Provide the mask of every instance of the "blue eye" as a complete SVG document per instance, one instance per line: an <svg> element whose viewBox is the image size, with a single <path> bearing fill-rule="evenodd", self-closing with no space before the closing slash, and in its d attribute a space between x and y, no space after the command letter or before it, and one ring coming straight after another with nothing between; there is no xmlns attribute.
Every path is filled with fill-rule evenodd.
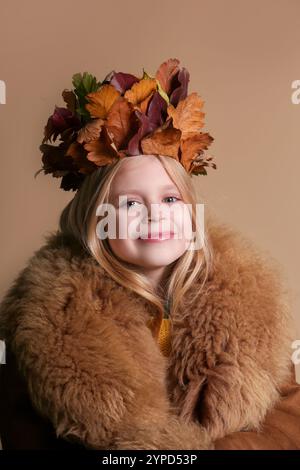
<svg viewBox="0 0 300 470"><path fill-rule="evenodd" d="M134 200L131 200L127 201L127 207L131 207L133 206L129 206L129 203L133 202L137 202L138 204L138 202Z"/></svg>
<svg viewBox="0 0 300 470"><path fill-rule="evenodd" d="M128 200L126 204L127 209L128 207L132 207L133 206L129 204L131 203L135 203L139 204L139 202L134 200ZM174 196L169 196L163 199L175 199L174 203L175 202L181 200L178 197ZM172 203L174 201L168 201Z"/></svg>
<svg viewBox="0 0 300 470"><path fill-rule="evenodd" d="M180 199L175 196L169 196L164 199L171 199L169 198L173 199L172 198L177 200L177 201Z"/></svg>

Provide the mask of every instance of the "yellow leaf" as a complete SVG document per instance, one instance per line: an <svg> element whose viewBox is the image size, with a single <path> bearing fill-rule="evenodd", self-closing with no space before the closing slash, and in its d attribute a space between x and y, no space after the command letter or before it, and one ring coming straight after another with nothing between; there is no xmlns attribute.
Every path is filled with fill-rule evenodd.
<svg viewBox="0 0 300 470"><path fill-rule="evenodd" d="M144 78L146 79L142 79L138 82L134 83L131 89L127 90L124 95L124 96L128 101L134 105L138 105L139 104L147 98L152 92L156 90L157 86L156 80L153 78Z"/></svg>
<svg viewBox="0 0 300 470"><path fill-rule="evenodd" d="M95 92L90 93L85 97L91 102L85 105L86 109L88 110L92 117L96 117L106 119L108 113L110 109L113 104L118 98L121 94L115 88L115 87L109 84L105 84L99 90Z"/></svg>

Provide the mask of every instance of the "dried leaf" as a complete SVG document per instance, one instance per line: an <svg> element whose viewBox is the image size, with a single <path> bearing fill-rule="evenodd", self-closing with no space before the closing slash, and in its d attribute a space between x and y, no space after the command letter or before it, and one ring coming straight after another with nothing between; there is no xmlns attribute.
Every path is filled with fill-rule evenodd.
<svg viewBox="0 0 300 470"><path fill-rule="evenodd" d="M112 106L108 114L107 118L106 127L110 132L113 136L113 140L117 148L118 149L128 144L130 133L134 127L134 122L136 121L136 117L133 113L133 107L124 97L120 97Z"/></svg>
<svg viewBox="0 0 300 470"><path fill-rule="evenodd" d="M147 114L148 106L150 101L152 100L153 96L156 92L153 90L150 95L143 100L140 104L135 106L134 108L140 110L142 113Z"/></svg>
<svg viewBox="0 0 300 470"><path fill-rule="evenodd" d="M121 94L123 94L129 89L133 86L133 84L139 81L139 78L131 74L120 72L114 72L112 77L110 81L110 84L114 86Z"/></svg>
<svg viewBox="0 0 300 470"><path fill-rule="evenodd" d="M84 145L84 149L88 151L87 159L99 166L103 166L112 163L118 160L121 156L116 149L112 139L112 136L104 125L101 130L100 138Z"/></svg>
<svg viewBox="0 0 300 470"><path fill-rule="evenodd" d="M64 100L67 105L67 109L71 111L74 115L76 112L77 99L75 93L66 89L62 91L62 96Z"/></svg>
<svg viewBox="0 0 300 470"><path fill-rule="evenodd" d="M92 140L96 140L100 135L101 129L103 125L106 121L98 117L98 119L94 119L86 124L78 133L77 140L77 142L81 144L85 142L86 143L88 143L92 141Z"/></svg>
<svg viewBox="0 0 300 470"><path fill-rule="evenodd" d="M182 100L186 98L188 93L188 85L190 78L189 72L183 67L173 79L172 82L172 86L170 98L170 103L175 107L177 107L178 103Z"/></svg>
<svg viewBox="0 0 300 470"><path fill-rule="evenodd" d="M152 132L157 128L156 124L151 122L150 118L146 115L135 109L135 114L140 122L138 130L133 136L128 143L127 151L129 156L139 155L141 151L140 144L141 139L148 134Z"/></svg>
<svg viewBox="0 0 300 470"><path fill-rule="evenodd" d="M75 141L69 147L66 153L66 156L70 158L71 157L74 164L76 168L80 173L85 174L89 174L93 172L96 168L96 167L92 162L87 159L87 153L82 145Z"/></svg>
<svg viewBox="0 0 300 470"><path fill-rule="evenodd" d="M186 98L180 102L176 108L171 104L167 108L168 115L173 118L173 126L178 129L182 132L182 139L185 139L186 135L195 133L199 133L201 128L205 125L203 119L206 114L200 111L204 103L195 91Z"/></svg>
<svg viewBox="0 0 300 470"><path fill-rule="evenodd" d="M149 136L142 139L141 142L141 147L144 154L148 154L167 155L176 159L179 160L178 153L180 146L180 141L181 133L179 130L172 128L162 130L158 128L154 133Z"/></svg>
<svg viewBox="0 0 300 470"><path fill-rule="evenodd" d="M155 77L159 82L163 90L169 95L171 91L171 83L173 78L179 71L179 65L180 61L175 58L171 58L161 64L158 69L156 73Z"/></svg>
<svg viewBox="0 0 300 470"><path fill-rule="evenodd" d="M113 86L109 84L105 84L97 91L89 94L85 97L91 102L85 105L86 108L89 112L92 117L96 117L106 119L109 111L114 102L117 100L120 94Z"/></svg>
<svg viewBox="0 0 300 470"><path fill-rule="evenodd" d="M136 83L134 83L130 90L127 90L124 95L125 98L131 103L135 106L139 105L142 102L150 95L151 95L153 91L156 91L157 85L156 80L153 78L145 78Z"/></svg>
<svg viewBox="0 0 300 470"><path fill-rule="evenodd" d="M199 154L202 155L203 151L207 149L214 139L210 135L209 133L199 133L193 135L186 139L181 141L180 147L181 151L181 162L187 171L190 172L193 160L197 161L196 159Z"/></svg>

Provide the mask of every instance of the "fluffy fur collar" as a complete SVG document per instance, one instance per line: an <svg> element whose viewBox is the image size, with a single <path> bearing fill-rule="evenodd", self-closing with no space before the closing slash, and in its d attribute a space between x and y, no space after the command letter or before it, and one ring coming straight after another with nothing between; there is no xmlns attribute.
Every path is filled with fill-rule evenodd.
<svg viewBox="0 0 300 470"><path fill-rule="evenodd" d="M32 401L37 410L52 421L58 435L77 437L88 446L95 447L111 445L118 441L121 448L158 447L162 438L157 429L163 429L165 438L170 440L175 428L171 427L167 438L167 418L174 415L189 426L194 422L202 424L213 440L234 431L259 428L266 413L278 399L280 386L289 375L291 359L290 313L285 300L278 268L239 233L225 225L209 223L208 231L214 254L214 267L200 299L187 310L180 309L172 319L172 351L169 358L163 357L146 323L151 313L151 306L143 299L111 279L90 255L71 239L66 239L57 232L47 237L47 241L30 259L26 267L18 276L2 301L0 309L0 336L8 342L16 356L21 372L25 376ZM193 289L187 294L193 300Z"/></svg>

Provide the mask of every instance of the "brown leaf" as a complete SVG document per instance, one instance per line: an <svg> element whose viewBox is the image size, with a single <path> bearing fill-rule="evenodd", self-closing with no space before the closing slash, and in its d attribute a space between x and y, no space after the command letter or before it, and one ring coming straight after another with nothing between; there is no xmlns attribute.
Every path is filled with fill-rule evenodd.
<svg viewBox="0 0 300 470"><path fill-rule="evenodd" d="M62 96L64 100L67 105L67 109L69 109L74 115L76 111L76 107L77 99L75 93L66 89L62 91Z"/></svg>
<svg viewBox="0 0 300 470"><path fill-rule="evenodd" d="M135 106L139 105L142 102L152 94L157 88L157 84L155 79L153 78L154 79L144 78L146 79L141 79L140 81L133 84L133 85L130 89L125 92L124 97L131 103Z"/></svg>
<svg viewBox="0 0 300 470"><path fill-rule="evenodd" d="M103 166L112 163L118 160L122 155L118 153L117 149L116 149L112 139L112 134L103 126L101 130L100 138L84 145L84 149L88 151L87 159L99 166Z"/></svg>
<svg viewBox="0 0 300 470"><path fill-rule="evenodd" d="M96 168L94 164L90 161L87 158L87 153L84 149L82 145L75 141L69 146L67 151L66 154L67 157L72 157L72 160L79 172L85 174L89 174L93 172Z"/></svg>
<svg viewBox="0 0 300 470"><path fill-rule="evenodd" d="M207 172L205 167L210 167L214 169L218 169L215 163L211 161L214 158L211 156L200 155L194 159L192 163L191 168L191 173L196 174L202 174L207 175Z"/></svg>
<svg viewBox="0 0 300 470"><path fill-rule="evenodd" d="M179 60L175 58L171 58L161 64L156 73L155 77L159 82L164 91L168 94L170 93L171 87L171 83L172 79L179 71L179 65L180 61Z"/></svg>
<svg viewBox="0 0 300 470"><path fill-rule="evenodd" d="M190 172L193 160L195 160L199 154L203 155L203 150L207 149L214 139L209 133L203 133L199 132L201 133L195 134L184 140L181 140L180 146L181 152L181 162L187 171Z"/></svg>
<svg viewBox="0 0 300 470"><path fill-rule="evenodd" d="M182 132L182 139L185 139L188 134L198 133L204 125L203 119L206 114L200 111L204 103L196 92L193 92L184 99L179 102L176 108L171 104L167 108L168 115L173 118L173 126L178 129Z"/></svg>
<svg viewBox="0 0 300 470"><path fill-rule="evenodd" d="M120 97L119 99L115 101L110 110L107 117L106 127L113 136L113 140L117 148L118 149L125 145L126 139L129 135L135 119L133 115L133 107L124 97Z"/></svg>
<svg viewBox="0 0 300 470"><path fill-rule="evenodd" d="M77 142L81 144L85 142L86 143L88 143L92 141L97 139L100 135L101 130L102 126L105 122L103 119L99 118L98 119L94 119L86 124L83 128L79 130L77 138Z"/></svg>
<svg viewBox="0 0 300 470"><path fill-rule="evenodd" d="M148 136L141 140L141 147L144 154L150 154L167 155L176 159L179 160L178 153L180 145L180 141L181 133L179 130L172 128L161 130L159 127L152 135Z"/></svg>
<svg viewBox="0 0 300 470"><path fill-rule="evenodd" d="M91 102L85 105L86 109L87 109L92 117L96 117L106 119L109 111L114 102L117 100L120 94L115 88L115 87L109 84L104 84L98 91L87 94L86 98Z"/></svg>

